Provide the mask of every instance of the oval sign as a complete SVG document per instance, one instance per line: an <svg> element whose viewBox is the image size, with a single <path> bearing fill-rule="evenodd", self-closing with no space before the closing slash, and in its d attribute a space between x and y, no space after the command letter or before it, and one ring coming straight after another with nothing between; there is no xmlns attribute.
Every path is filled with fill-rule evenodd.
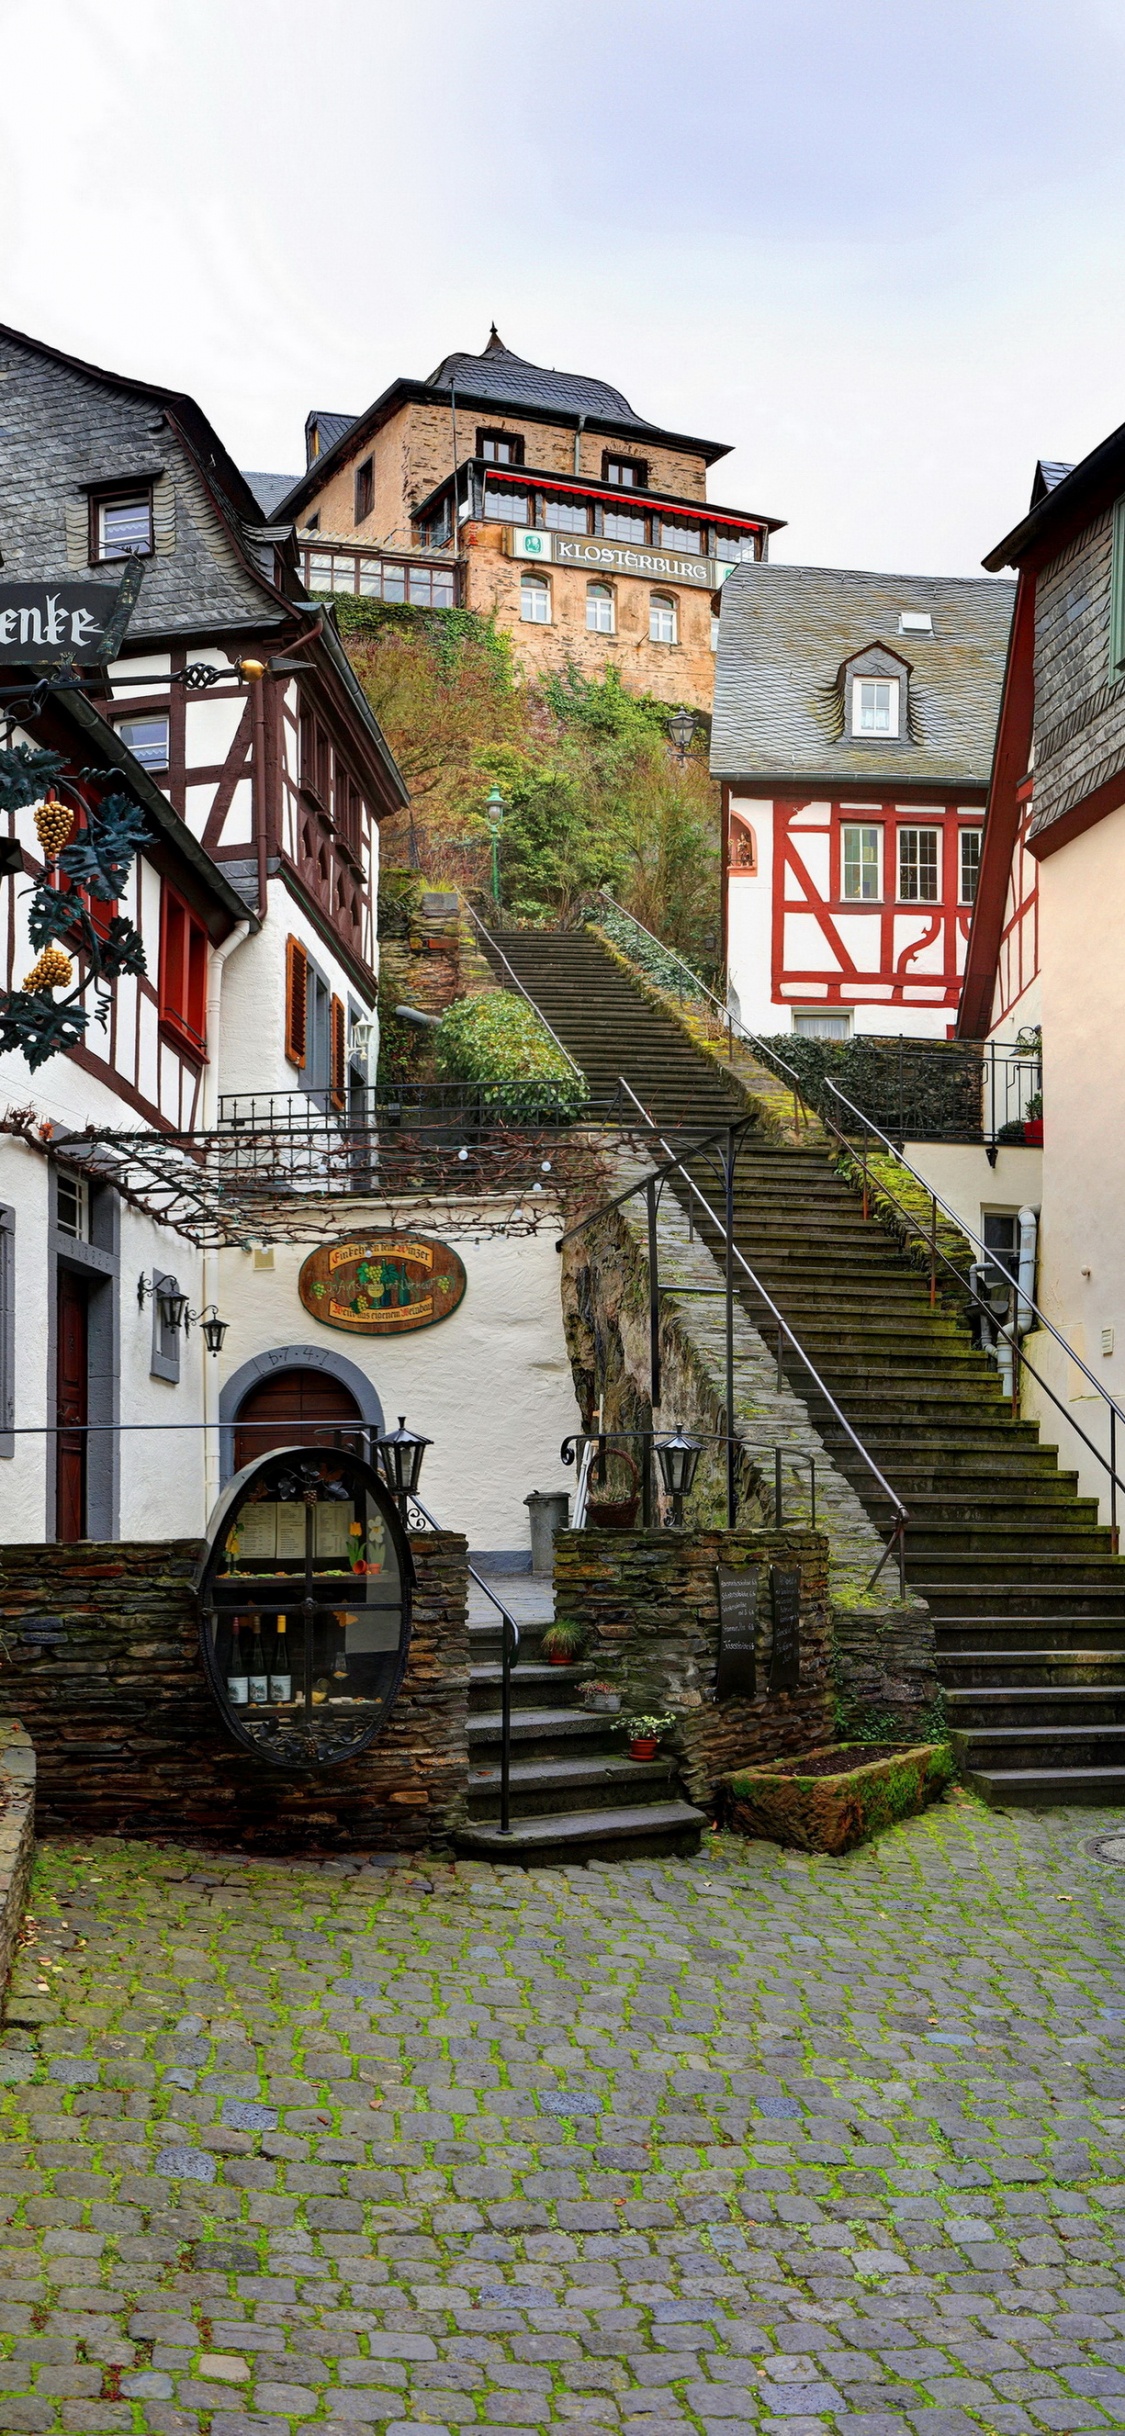
<svg viewBox="0 0 1125 2436"><path fill-rule="evenodd" d="M446 1318L458 1306L466 1290L466 1271L460 1258L450 1245L421 1235L390 1233L317 1247L304 1261L299 1276L299 1294L304 1307L322 1324L366 1337L387 1336L428 1327Z"/></svg>

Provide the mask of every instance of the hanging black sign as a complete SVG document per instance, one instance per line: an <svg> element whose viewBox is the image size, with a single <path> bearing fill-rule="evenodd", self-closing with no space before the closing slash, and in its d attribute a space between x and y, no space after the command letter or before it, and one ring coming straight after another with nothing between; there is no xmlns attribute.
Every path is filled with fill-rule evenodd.
<svg viewBox="0 0 1125 2436"><path fill-rule="evenodd" d="M131 556L119 583L80 581L0 583L0 664L27 666L91 665L104 663L117 655L140 589L144 568L142 559Z"/></svg>
<svg viewBox="0 0 1125 2436"><path fill-rule="evenodd" d="M798 1688L800 1679L800 1600L801 1578L799 1567L771 1566L770 1579L773 1629L769 1681L769 1693Z"/></svg>
<svg viewBox="0 0 1125 2436"><path fill-rule="evenodd" d="M758 1607L758 1572L756 1567L737 1569L721 1567L717 1570L719 1619L719 1642L714 1696L718 1700L731 1697L754 1698L756 1689L755 1662Z"/></svg>

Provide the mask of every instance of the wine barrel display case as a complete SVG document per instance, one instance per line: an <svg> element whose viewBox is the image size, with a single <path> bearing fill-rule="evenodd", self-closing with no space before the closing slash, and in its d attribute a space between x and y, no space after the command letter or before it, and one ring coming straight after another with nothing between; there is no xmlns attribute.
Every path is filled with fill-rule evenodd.
<svg viewBox="0 0 1125 2436"><path fill-rule="evenodd" d="M386 1723L402 1681L409 1650L414 1564L395 1502L371 1466L350 1451L299 1445L260 1456L232 1478L212 1517L198 1584L200 1635L207 1680L230 1733L239 1744L273 1767L290 1771L324 1770L358 1755Z"/></svg>

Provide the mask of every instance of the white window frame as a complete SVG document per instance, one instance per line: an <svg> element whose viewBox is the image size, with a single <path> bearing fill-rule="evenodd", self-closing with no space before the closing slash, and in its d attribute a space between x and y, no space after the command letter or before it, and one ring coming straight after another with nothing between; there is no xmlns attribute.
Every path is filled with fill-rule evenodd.
<svg viewBox="0 0 1125 2436"><path fill-rule="evenodd" d="M896 740L900 733L900 681L896 678L869 672L852 676L852 734L855 739ZM888 688L887 726L863 725L863 687Z"/></svg>
<svg viewBox="0 0 1125 2436"><path fill-rule="evenodd" d="M603 582L590 582L587 587L587 607L586 622L587 630L595 634L612 635L616 632L616 607L613 587ZM605 612L604 616L590 614L592 610Z"/></svg>
<svg viewBox="0 0 1125 2436"><path fill-rule="evenodd" d="M899 824L896 836L896 878L897 902L904 904L939 904L942 900L942 833L940 824L929 822L914 822ZM903 858L903 845L907 838L920 838L924 835L933 836L936 842L933 894L923 894L921 886L921 853L917 857L919 885L915 893L904 887Z"/></svg>
<svg viewBox="0 0 1125 2436"><path fill-rule="evenodd" d="M95 503L96 563L114 563L133 555L151 556L154 548L152 488L145 487L99 498ZM107 538L106 516L121 510L132 511L145 521L145 538L115 544Z"/></svg>
<svg viewBox="0 0 1125 2436"><path fill-rule="evenodd" d="M958 830L958 902L962 906L975 904L979 882L983 844L983 825L964 824ZM968 838L974 838L977 842L974 886L971 894L966 891L965 880L964 841Z"/></svg>
<svg viewBox="0 0 1125 2436"><path fill-rule="evenodd" d="M653 592L650 596L650 616L649 641L666 646L675 646L678 642L678 612L674 596ZM669 633L658 631L658 627L667 620L672 628Z"/></svg>
<svg viewBox="0 0 1125 2436"><path fill-rule="evenodd" d="M525 572L521 575L520 594L521 622L539 625L549 625L553 622L550 578L536 573ZM528 602L544 603L542 613L538 608L528 609Z"/></svg>
<svg viewBox="0 0 1125 2436"><path fill-rule="evenodd" d="M141 767L151 772L166 772L169 767L170 743L170 713L155 710L151 712L134 713L115 722L115 730L124 745ZM161 731L162 743L138 744L130 741L128 730L145 727Z"/></svg>
<svg viewBox="0 0 1125 2436"><path fill-rule="evenodd" d="M793 1033L799 1036L835 1039L849 1039L853 1037L854 1021L852 1010L825 1003L819 1006L795 1007L791 1010ZM833 1025L831 1031L824 1028L828 1024Z"/></svg>
<svg viewBox="0 0 1125 2436"><path fill-rule="evenodd" d="M847 903L876 903L884 900L883 872L884 830L882 822L862 822L851 821L842 823L840 879L841 901ZM861 887L865 869L865 858L862 844L859 853L860 889L849 891L847 867L848 862L847 843L851 835L875 840L874 868L876 885L873 891L868 892Z"/></svg>

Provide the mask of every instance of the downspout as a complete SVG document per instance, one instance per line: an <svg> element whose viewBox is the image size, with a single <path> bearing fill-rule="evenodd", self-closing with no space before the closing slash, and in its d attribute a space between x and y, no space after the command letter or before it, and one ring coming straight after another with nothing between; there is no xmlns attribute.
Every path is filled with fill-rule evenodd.
<svg viewBox="0 0 1125 2436"><path fill-rule="evenodd" d="M580 455L580 449L581 437L587 420L585 412L581 412L578 417L574 442L573 471L577 477L581 472Z"/></svg>
<svg viewBox="0 0 1125 2436"><path fill-rule="evenodd" d="M204 1071L204 1129L210 1131L219 1122L220 1018L223 979L226 960L248 937L252 928L248 917L235 926L225 940L212 947L209 961L206 1022L209 1063ZM219 1493L218 1366L221 1359L206 1352L202 1335L199 1340L203 1369L203 1403L204 1493L206 1513L210 1513ZM201 1267L201 1306L205 1311L218 1297L218 1256L215 1248L203 1248Z"/></svg>
<svg viewBox="0 0 1125 2436"><path fill-rule="evenodd" d="M255 814L257 880L257 909L259 920L264 921L267 909L268 873L266 826L267 797L265 759L265 707L263 689L260 682L254 685L251 698L253 746L252 782Z"/></svg>
<svg viewBox="0 0 1125 2436"><path fill-rule="evenodd" d="M1027 1333L1033 1325L1032 1305L1034 1298L1038 1221L1037 1213L1028 1206L1020 1209L1018 1221L1019 1233L1018 1287L1015 1324L1017 1336Z"/></svg>

